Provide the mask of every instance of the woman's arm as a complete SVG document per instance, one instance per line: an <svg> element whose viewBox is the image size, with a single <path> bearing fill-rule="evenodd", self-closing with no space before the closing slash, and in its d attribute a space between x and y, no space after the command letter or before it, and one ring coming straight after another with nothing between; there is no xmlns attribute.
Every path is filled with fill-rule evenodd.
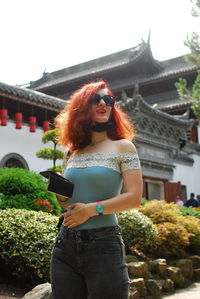
<svg viewBox="0 0 200 299"><path fill-rule="evenodd" d="M140 169L137 169L133 170L128 170L123 172L124 188L123 187L124 193L110 199L106 200L105 199L102 203L104 206L104 214L110 214L117 213L121 211L137 208L140 204L142 196L143 185L142 180L142 176L141 171ZM97 215L96 208L96 203L90 203L91 207L90 206L92 215L93 214L92 216Z"/></svg>
<svg viewBox="0 0 200 299"><path fill-rule="evenodd" d="M56 197L58 202L63 209L64 210L66 210L68 206L68 202L69 198L67 197L61 196L63 195L56 194Z"/></svg>

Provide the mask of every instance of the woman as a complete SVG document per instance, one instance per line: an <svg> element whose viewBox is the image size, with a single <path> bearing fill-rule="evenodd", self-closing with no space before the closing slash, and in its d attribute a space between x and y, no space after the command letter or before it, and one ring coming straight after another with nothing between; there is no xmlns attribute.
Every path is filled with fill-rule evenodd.
<svg viewBox="0 0 200 299"><path fill-rule="evenodd" d="M126 115L116 106L115 99L104 80L97 80L83 86L72 95L69 104L56 118L56 125L59 129L59 143L69 148L71 155L63 172L65 177L73 181L75 187L73 195L70 199L59 196L58 199L63 208L68 210L64 214L64 221L59 234L56 240L51 262L51 280L54 299L123 299L128 298L128 289L129 283L128 274L123 243L115 214L121 211L135 208L139 205L142 194L142 182L140 165L136 149L131 141L134 135L134 131ZM121 192L123 182L123 194Z"/></svg>

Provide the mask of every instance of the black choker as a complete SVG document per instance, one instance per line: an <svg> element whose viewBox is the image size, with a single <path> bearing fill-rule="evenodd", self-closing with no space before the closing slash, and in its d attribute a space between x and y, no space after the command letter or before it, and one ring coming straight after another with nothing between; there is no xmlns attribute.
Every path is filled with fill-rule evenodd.
<svg viewBox="0 0 200 299"><path fill-rule="evenodd" d="M110 122L106 122L100 123L101 122L96 122L96 124L91 127L92 131L98 132L102 132L106 131L109 126L110 126Z"/></svg>

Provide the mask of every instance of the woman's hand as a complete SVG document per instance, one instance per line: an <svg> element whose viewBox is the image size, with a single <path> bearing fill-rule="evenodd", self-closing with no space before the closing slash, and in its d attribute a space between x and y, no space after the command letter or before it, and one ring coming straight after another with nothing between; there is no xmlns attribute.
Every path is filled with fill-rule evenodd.
<svg viewBox="0 0 200 299"><path fill-rule="evenodd" d="M96 209L94 207L93 209L93 204L76 203L69 206L67 207L69 208L73 209L72 210L63 214L64 216L64 225L70 227L68 228L73 228L87 221L90 217L95 215L95 211L93 215L92 211Z"/></svg>

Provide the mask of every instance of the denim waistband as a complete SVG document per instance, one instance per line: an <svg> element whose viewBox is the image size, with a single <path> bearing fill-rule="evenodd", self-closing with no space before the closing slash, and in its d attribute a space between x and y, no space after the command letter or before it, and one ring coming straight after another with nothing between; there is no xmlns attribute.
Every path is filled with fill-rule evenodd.
<svg viewBox="0 0 200 299"><path fill-rule="evenodd" d="M114 233L120 234L121 233L120 228L118 225L116 226L106 227L90 229L86 230L76 230L67 228L66 233L66 238L88 240L94 239L93 238L102 236L111 235Z"/></svg>

